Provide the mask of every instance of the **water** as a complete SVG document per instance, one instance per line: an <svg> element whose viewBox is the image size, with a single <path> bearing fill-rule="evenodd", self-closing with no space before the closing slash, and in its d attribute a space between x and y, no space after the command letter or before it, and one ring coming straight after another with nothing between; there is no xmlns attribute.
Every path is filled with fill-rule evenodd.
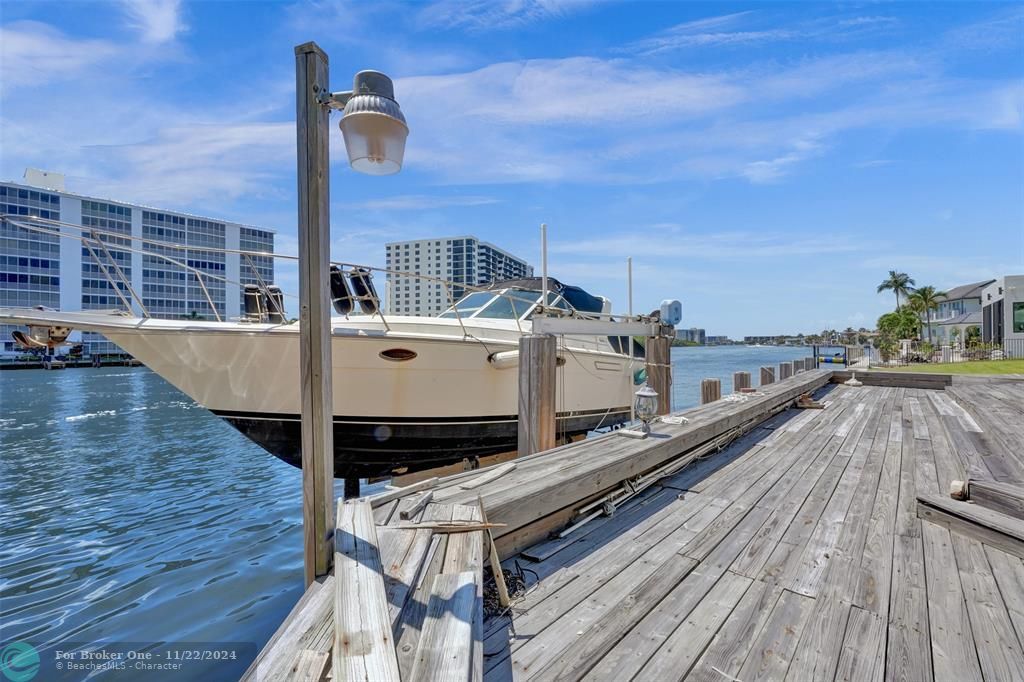
<svg viewBox="0 0 1024 682"><path fill-rule="evenodd" d="M700 400L700 383L703 378L719 378L722 383L722 396L732 393L734 371L750 371L752 386L757 387L759 380L759 370L761 366L774 366L778 374L778 363L810 357L812 349L803 347L695 346L691 347L674 347L671 352L673 367L673 410L686 409L698 405Z"/></svg>
<svg viewBox="0 0 1024 682"><path fill-rule="evenodd" d="M302 593L301 472L269 455L143 367L141 368L0 371L0 624L0 643L22 639L46 653L62 642L199 642L248 643L237 660L201 663L190 667L187 679L237 679ZM720 377L728 394L733 370L748 370L756 379L758 367L808 355L804 349L726 347L673 349L675 406L681 408L697 404L701 378ZM108 671L95 679L135 679ZM65 673L68 680L84 677Z"/></svg>
<svg viewBox="0 0 1024 682"><path fill-rule="evenodd" d="M145 368L0 371L0 569L0 641L24 640L43 650L60 642L247 642L246 659L190 667L188 679L236 679L302 593L301 472L269 455Z"/></svg>

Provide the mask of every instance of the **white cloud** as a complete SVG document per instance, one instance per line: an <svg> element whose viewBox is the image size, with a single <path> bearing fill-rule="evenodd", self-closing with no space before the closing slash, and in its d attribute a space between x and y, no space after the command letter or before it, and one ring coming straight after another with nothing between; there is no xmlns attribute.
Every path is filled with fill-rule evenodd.
<svg viewBox="0 0 1024 682"><path fill-rule="evenodd" d="M1024 9L1017 5L992 15L985 19L952 29L943 36L944 42L956 49L975 50L985 52L994 52L1007 49L1015 49L1019 52L1021 45L1021 38L1024 33Z"/></svg>
<svg viewBox="0 0 1024 682"><path fill-rule="evenodd" d="M76 39L39 22L14 22L0 27L0 63L4 92L0 131L0 169L5 178L18 178L26 165L46 168L66 173L70 189L190 210L223 204L245 196L252 202L279 190L294 172L294 126L289 120L275 121L271 118L292 100L290 89L258 83L265 96L257 107L237 107L240 84L228 83L208 100L192 99L185 103L163 91L157 79L139 77L140 66L154 71L177 57L179 51L145 41L171 40L182 27L178 3L141 3L117 6L130 9L141 31L135 40ZM280 99L277 107L267 107L268 99ZM55 91L60 105L54 106Z"/></svg>
<svg viewBox="0 0 1024 682"><path fill-rule="evenodd" d="M708 233L674 233L669 238L659 241L647 257L655 260L667 258L685 258L704 261L743 260L756 260L781 256L796 257L808 255L847 253L863 250L863 246L839 237L826 240L809 240L801 236L791 236L750 231L717 231ZM570 254L578 257L601 256L611 253L629 255L638 252L637 231L589 239L584 242L553 242L548 249L553 253Z"/></svg>
<svg viewBox="0 0 1024 682"><path fill-rule="evenodd" d="M102 191L135 197L140 201L171 202L178 205L199 202L232 200L243 196L256 197L266 192L280 177L280 169L294 161L294 126L290 123L214 123L210 122L163 126L153 130L154 136L128 144L89 148L89 152L105 171L104 178L95 178L90 184Z"/></svg>
<svg viewBox="0 0 1024 682"><path fill-rule="evenodd" d="M954 256L944 256L905 252L901 253L895 252L883 256L867 258L860 262L861 267L878 271L882 276L888 270L898 266L900 270L911 274L919 286L931 285L943 290L968 283L981 281L1003 275L1021 272L1024 268L1024 259L1015 263L1010 261L998 262L988 258L958 253ZM1007 253L1013 248L1024 248L1024 242L1008 245Z"/></svg>
<svg viewBox="0 0 1024 682"><path fill-rule="evenodd" d="M788 26L764 25L770 21L770 15L762 11L745 11L677 24L654 35L631 43L625 50L648 56L689 48L706 49L712 47L730 47L789 41L807 42L813 40L841 41L888 29L898 23L894 17L874 16L830 17L794 22Z"/></svg>
<svg viewBox="0 0 1024 682"><path fill-rule="evenodd" d="M139 32L141 38L144 43L157 45L173 41L179 33L187 29L182 16L181 0L122 0L120 2L130 27Z"/></svg>
<svg viewBox="0 0 1024 682"><path fill-rule="evenodd" d="M17 21L0 26L0 87L6 96L14 88L21 86L41 87L78 78L86 70L101 64L117 55L120 50L114 43L104 40L72 38L46 24L33 21Z"/></svg>
<svg viewBox="0 0 1024 682"><path fill-rule="evenodd" d="M752 182L778 182L808 160L825 154L844 132L868 128L894 131L932 127L1017 130L1024 119L1024 86L1017 82L943 77L939 60L926 54L897 51L860 51L785 62L756 62L741 69L693 72L657 67L630 59L569 58L504 62L461 73L398 79L395 88L412 127L407 158L410 168L424 169L448 183L574 181L587 182L662 182L677 178L744 178ZM438 93L444 93L444 106L438 106Z"/></svg>
<svg viewBox="0 0 1024 682"><path fill-rule="evenodd" d="M790 151L773 159L748 163L740 173L753 183L767 183L777 181L787 173L793 165L823 153L822 145L813 139L804 139L795 140L791 145Z"/></svg>
<svg viewBox="0 0 1024 682"><path fill-rule="evenodd" d="M855 163L853 167L863 169L888 166L897 162L891 159L872 159Z"/></svg>
<svg viewBox="0 0 1024 682"><path fill-rule="evenodd" d="M413 210L429 210L450 207L472 207L498 203L500 200L491 197L470 195L463 196L430 195L416 194L414 195L401 195L359 202L351 205L351 207L364 209L400 211Z"/></svg>
<svg viewBox="0 0 1024 682"><path fill-rule="evenodd" d="M566 16L573 12L592 4L592 0L439 0L424 7L418 14L418 23L426 28L461 29L473 31L509 28Z"/></svg>
<svg viewBox="0 0 1024 682"><path fill-rule="evenodd" d="M498 63L474 71L450 75L403 78L396 83L396 91L404 107L425 113L438 110L437 92L445 92L443 114L448 120L483 119L493 123L568 125L576 123L605 124L657 117L698 115L737 104L743 97L742 89L722 78L647 68L621 60L604 60L586 57L572 57L564 59Z"/></svg>

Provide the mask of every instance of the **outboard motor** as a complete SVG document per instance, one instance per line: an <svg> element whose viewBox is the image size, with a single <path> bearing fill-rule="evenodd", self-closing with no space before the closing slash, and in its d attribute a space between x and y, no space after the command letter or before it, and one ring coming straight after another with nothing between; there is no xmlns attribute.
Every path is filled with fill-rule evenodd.
<svg viewBox="0 0 1024 682"><path fill-rule="evenodd" d="M355 268L349 274L352 287L352 291L359 303L360 308L363 313L368 315L372 315L378 312L380 300L376 293L372 281L372 274L368 269L362 268Z"/></svg>
<svg viewBox="0 0 1024 682"><path fill-rule="evenodd" d="M266 314L266 309L264 305L264 298L259 286L252 284L246 284L244 287L244 313L246 318L254 322L263 322Z"/></svg>
<svg viewBox="0 0 1024 682"><path fill-rule="evenodd" d="M266 289L266 305L268 322L275 324L282 324L286 321L284 313L284 300L283 293L279 287L275 285L269 285Z"/></svg>
<svg viewBox="0 0 1024 682"><path fill-rule="evenodd" d="M347 315L352 312L354 305L354 301L343 273L340 267L332 265L330 268L330 287L332 303L334 310L341 315Z"/></svg>

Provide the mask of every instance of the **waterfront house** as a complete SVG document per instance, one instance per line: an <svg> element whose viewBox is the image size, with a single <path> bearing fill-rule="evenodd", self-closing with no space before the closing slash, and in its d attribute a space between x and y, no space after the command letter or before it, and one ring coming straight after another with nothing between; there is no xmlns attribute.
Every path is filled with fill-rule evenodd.
<svg viewBox="0 0 1024 682"><path fill-rule="evenodd" d="M980 327L982 323L982 290L994 282L994 278L984 281L961 285L948 290L946 295L941 301L937 309L932 311L930 316L931 338L936 346L949 345L962 345L970 326ZM927 316L922 313L922 338L929 339Z"/></svg>

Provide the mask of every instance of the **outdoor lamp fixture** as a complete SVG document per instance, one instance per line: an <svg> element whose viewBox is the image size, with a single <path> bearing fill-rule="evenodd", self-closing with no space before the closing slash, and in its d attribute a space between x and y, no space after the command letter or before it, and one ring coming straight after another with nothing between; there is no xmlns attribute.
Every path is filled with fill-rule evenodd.
<svg viewBox="0 0 1024 682"><path fill-rule="evenodd" d="M354 76L353 90L326 94L321 100L326 106L344 111L339 126L343 135L351 167L355 171L371 175L390 175L399 172L401 168L409 129L400 107L395 98L392 80L385 74L372 70L363 70Z"/></svg>
<svg viewBox="0 0 1024 682"><path fill-rule="evenodd" d="M361 71L355 74L352 91L331 93L328 55L313 41L295 47L296 92L297 188L299 299L299 364L295 377L300 377L304 569L305 585L329 573L333 562L335 529L333 405L330 280L330 173L329 158L330 110L342 110L340 125L352 169L372 175L391 175L401 170L409 128L394 95L393 81L378 71ZM345 478L345 498L360 496L359 478ZM340 657L335 658L334 678L341 679Z"/></svg>
<svg viewBox="0 0 1024 682"><path fill-rule="evenodd" d="M650 433L650 423L657 415L659 399L658 393L645 383L636 393L635 410L636 415L642 422L642 432L645 437Z"/></svg>

